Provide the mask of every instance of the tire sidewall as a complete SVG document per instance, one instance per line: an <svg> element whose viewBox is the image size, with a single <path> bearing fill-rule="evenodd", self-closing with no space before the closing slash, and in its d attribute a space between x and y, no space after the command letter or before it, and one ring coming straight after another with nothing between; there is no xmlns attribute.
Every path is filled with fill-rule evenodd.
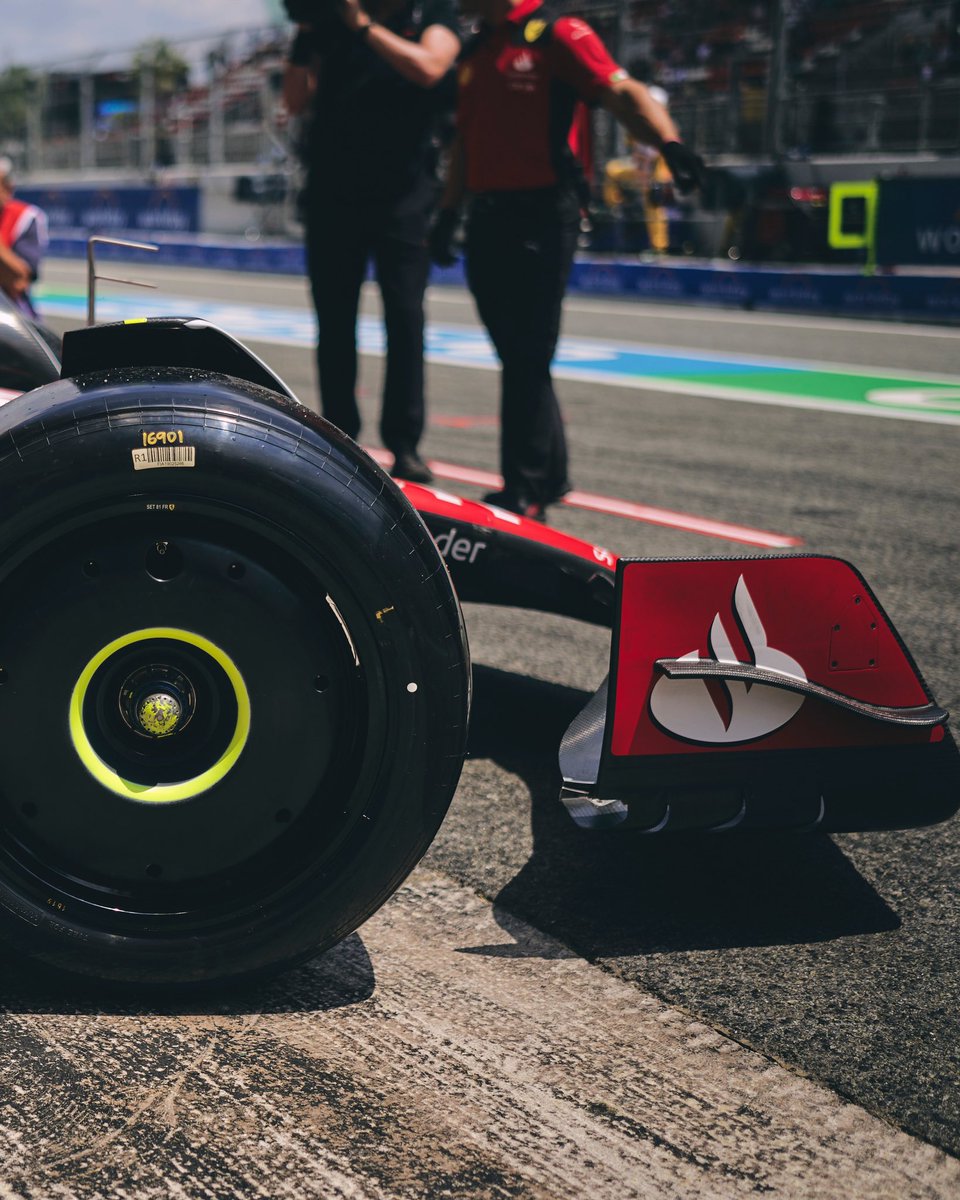
<svg viewBox="0 0 960 1200"><path fill-rule="evenodd" d="M130 982L166 984L246 976L304 959L343 938L381 905L418 861L435 834L455 790L464 754L469 702L469 665L461 615L442 559L420 518L390 480L347 438L317 418L257 386L224 377L197 382L195 373L168 371L160 384L156 372L124 372L95 382L65 381L34 392L22 417L10 404L0 435L0 560L23 561L40 539L77 521L99 505L140 506L147 519L157 506L227 505L333 567L349 593L350 621L363 621L365 643L373 646L389 692L389 746L370 748L379 758L371 783L361 828L353 829L336 861L287 885L204 934L98 928L85 910L27 888L0 864L0 925L15 944L52 965L83 974ZM134 471L131 457L146 432L175 428L196 451L195 469Z"/></svg>

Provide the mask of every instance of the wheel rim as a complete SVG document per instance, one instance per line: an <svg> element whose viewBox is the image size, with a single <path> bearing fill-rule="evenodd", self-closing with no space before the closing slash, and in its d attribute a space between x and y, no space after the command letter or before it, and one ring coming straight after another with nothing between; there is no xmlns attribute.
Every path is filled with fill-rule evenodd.
<svg viewBox="0 0 960 1200"><path fill-rule="evenodd" d="M90 774L105 787L123 797L143 803L170 803L198 796L224 778L240 757L249 735L251 711L249 694L242 676L230 657L209 639L185 630L166 627L154 627L133 631L114 640L95 654L82 670L70 699L69 720L70 736L78 756ZM112 762L98 753L88 732L89 710L101 706L89 703L91 686L119 653L134 647L142 649L150 660L163 656L151 643L164 641L179 643L205 655L219 668L232 686L237 717L227 744L206 769L190 777L167 783L148 783L145 778L126 778L117 764L124 758L119 754ZM146 674L143 680L134 682L136 671L127 676L123 683L132 695L131 712L126 724L136 723L136 709L141 713L142 734L131 728L135 736L150 736L144 707L155 697L156 721L160 727L173 723L174 728L157 728L155 736L173 740L190 726L183 719L183 705L176 693L187 691L172 684L163 692L162 669L168 665L151 662L139 669ZM178 710L168 720L161 717L163 700L169 697ZM97 741L110 741L103 730L98 730ZM123 717L122 688L117 707Z"/></svg>
<svg viewBox="0 0 960 1200"><path fill-rule="evenodd" d="M85 527L50 542L0 579L0 596L55 595L69 614L51 619L51 603L37 616L21 601L24 629L0 639L0 716L10 736L0 760L0 858L28 888L99 908L105 927L121 926L128 917L208 921L319 872L364 820L364 791L385 749L383 681L375 638L335 567L271 532L264 541L262 519L206 502L165 529L165 545L183 556L178 570L158 574L141 520L91 513ZM125 726L119 698L124 688L158 682L161 695L196 693L189 718L177 732L134 730ZM229 635L198 627L178 598L193 590L224 619ZM133 611L153 619L170 609L176 618L104 637L112 617ZM167 766L167 778L152 779L128 769L130 744L147 746L147 764ZM203 739L206 697L215 697L221 723ZM33 726L63 731L48 754ZM195 765L179 774L177 744L192 736L199 743L179 758ZM71 626L91 629L82 654L71 645ZM103 715L109 708L114 723L105 731Z"/></svg>

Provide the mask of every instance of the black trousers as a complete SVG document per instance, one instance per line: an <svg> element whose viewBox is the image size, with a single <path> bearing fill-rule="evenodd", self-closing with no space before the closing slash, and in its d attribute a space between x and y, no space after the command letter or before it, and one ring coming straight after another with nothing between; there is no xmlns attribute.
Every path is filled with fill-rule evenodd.
<svg viewBox="0 0 960 1200"><path fill-rule="evenodd" d="M550 503L569 489L566 438L550 370L560 330L562 305L579 233L579 202L574 194L558 187L521 192L487 193L473 198L467 229L466 259L467 279L480 316L489 333L501 363L501 468L506 488L534 501Z"/></svg>
<svg viewBox="0 0 960 1200"><path fill-rule="evenodd" d="M414 192L391 204L336 201L324 195L321 187L309 187L306 217L307 265L318 324L317 365L323 416L356 440L362 424L356 400L357 360L356 327L360 291L371 257L382 298L387 347L380 431L383 444L395 454L416 450L424 428L423 301L429 270L426 236L435 194L434 182L425 180Z"/></svg>

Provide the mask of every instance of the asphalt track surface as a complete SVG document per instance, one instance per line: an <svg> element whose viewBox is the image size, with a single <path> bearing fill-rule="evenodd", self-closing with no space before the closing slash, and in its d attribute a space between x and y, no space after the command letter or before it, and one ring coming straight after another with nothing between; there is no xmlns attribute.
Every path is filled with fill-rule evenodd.
<svg viewBox="0 0 960 1200"><path fill-rule="evenodd" d="M900 833L666 840L587 835L574 828L558 802L558 738L606 673L607 634L559 619L469 605L465 612L476 676L471 744L460 787L440 835L408 887L344 946L264 990L183 1007L63 993L15 958L0 958L0 1025L7 1046L0 1069L0 1196L193 1195L497 1196L960 1195L959 1155L960 1079L960 822ZM560 386L577 489L799 538L805 549L851 559L871 582L942 706L960 712L960 429L956 425L723 399L567 379ZM566 334L698 352L729 352L950 379L960 372L960 332L945 329L573 300L566 311ZM435 363L428 370L431 423L422 449L429 458L493 472L497 469L496 378L492 372ZM754 554L733 542L574 508L556 509L553 524L629 556ZM302 280L154 270L164 292L247 304L307 307ZM312 359L305 347L251 342L309 406L316 406ZM365 434L375 447L381 358L362 359ZM433 293L428 311L434 323L475 324L468 296ZM50 263L48 287L77 285L77 266ZM747 1083L718 1079L735 1063L746 1064ZM478 487L443 485L475 497Z"/></svg>

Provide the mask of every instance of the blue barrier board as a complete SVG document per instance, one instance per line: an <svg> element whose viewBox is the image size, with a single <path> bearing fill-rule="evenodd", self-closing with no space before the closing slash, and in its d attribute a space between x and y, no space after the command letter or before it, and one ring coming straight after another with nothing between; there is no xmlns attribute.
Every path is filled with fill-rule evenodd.
<svg viewBox="0 0 960 1200"><path fill-rule="evenodd" d="M681 261L653 263L614 259L581 258L573 265L570 290L583 295L624 297L758 309L840 314L845 316L925 319L941 323L960 321L960 276L949 274L909 275L879 274L870 276L850 271L779 269L721 263L688 265ZM166 265L280 274L304 274L305 266L303 246L296 243L262 243L230 240L157 238L157 255L106 246L99 248L97 258L151 261ZM53 257L80 258L86 253L86 238L78 234L54 233L48 250ZM450 268L435 268L430 282L441 285L464 286L462 261Z"/></svg>

